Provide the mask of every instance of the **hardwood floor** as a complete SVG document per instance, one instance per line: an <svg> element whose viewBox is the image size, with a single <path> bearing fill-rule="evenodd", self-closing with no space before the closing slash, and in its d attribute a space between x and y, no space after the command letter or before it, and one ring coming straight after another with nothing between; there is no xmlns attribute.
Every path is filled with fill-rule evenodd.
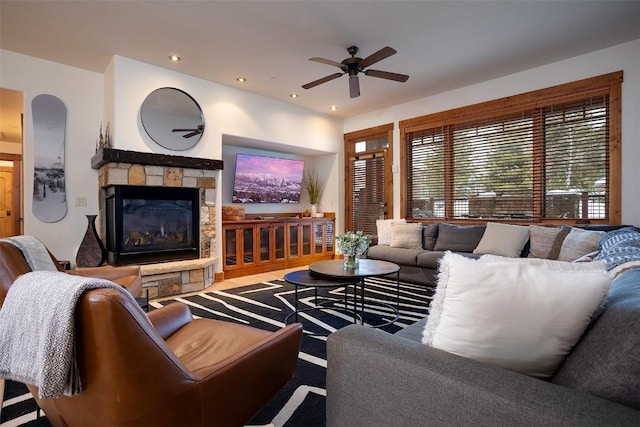
<svg viewBox="0 0 640 427"><path fill-rule="evenodd" d="M206 292L214 290L221 290L230 289L252 284L266 281L282 279L286 273L307 268L306 266L299 267L251 275L228 279L215 283L202 291L184 294L180 294L181 297L185 296L194 295L202 292ZM153 301L161 301L175 298L175 296L153 299Z"/></svg>

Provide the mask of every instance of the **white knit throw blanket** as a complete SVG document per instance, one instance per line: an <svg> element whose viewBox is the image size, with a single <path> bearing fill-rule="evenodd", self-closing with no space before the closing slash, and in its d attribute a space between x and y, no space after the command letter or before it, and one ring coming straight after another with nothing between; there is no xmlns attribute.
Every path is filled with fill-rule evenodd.
<svg viewBox="0 0 640 427"><path fill-rule="evenodd" d="M75 355L75 309L77 300L85 290L100 288L113 288L121 292L136 305L135 300L131 294L120 286L107 280L70 275L62 272L42 271L28 272L19 277L10 288L0 312L0 377L38 386L40 398L52 398L64 395L69 396L81 392L81 383Z"/></svg>
<svg viewBox="0 0 640 427"><path fill-rule="evenodd" d="M17 236L6 238L1 240L12 244L21 250L28 264L33 271L47 270L50 271L58 271L57 267L54 263L45 245L38 239L32 236L25 235L23 236Z"/></svg>

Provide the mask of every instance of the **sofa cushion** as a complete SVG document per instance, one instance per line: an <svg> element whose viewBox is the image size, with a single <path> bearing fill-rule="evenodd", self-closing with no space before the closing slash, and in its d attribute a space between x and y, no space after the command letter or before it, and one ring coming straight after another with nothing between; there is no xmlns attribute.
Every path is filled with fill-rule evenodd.
<svg viewBox="0 0 640 427"><path fill-rule="evenodd" d="M424 251L417 256L417 266L419 267L432 269L437 270L440 259L444 256L445 252L443 251Z"/></svg>
<svg viewBox="0 0 640 427"><path fill-rule="evenodd" d="M422 249L422 223L391 223L391 240L390 247L413 249Z"/></svg>
<svg viewBox="0 0 640 427"><path fill-rule="evenodd" d="M395 333L394 335L401 337L420 343L422 339L423 330L428 320L428 317L426 317L408 326L403 328Z"/></svg>
<svg viewBox="0 0 640 427"><path fill-rule="evenodd" d="M478 245L473 251L474 254L490 254L508 257L518 257L522 251L529 238L529 228L525 226L488 222L484 233Z"/></svg>
<svg viewBox="0 0 640 427"><path fill-rule="evenodd" d="M535 265L536 260L523 258L521 262L481 262L448 252L441 261L437 287L424 333L423 343L453 353L536 377L551 377L587 327L592 316L603 300L610 285L609 275L604 268L597 270L574 270L581 266L557 262L554 269ZM564 265L569 266L573 270L563 270Z"/></svg>
<svg viewBox="0 0 640 427"><path fill-rule="evenodd" d="M390 245L392 236L391 225L393 223L404 223L407 221L404 219L388 219L384 220L380 219L376 220L377 236L377 243L384 245Z"/></svg>
<svg viewBox="0 0 640 427"><path fill-rule="evenodd" d="M534 225L529 225L530 237L530 242L529 257L534 258L540 258L554 260L558 258L562 244L565 238L571 230L570 226L549 227Z"/></svg>
<svg viewBox="0 0 640 427"><path fill-rule="evenodd" d="M389 261L401 265L405 265L416 266L417 256L425 251L421 249L392 248L392 247L386 245L376 245L369 247L366 258Z"/></svg>
<svg viewBox="0 0 640 427"><path fill-rule="evenodd" d="M434 250L438 234L439 223L434 223L432 224L425 224L423 228L423 248L426 250Z"/></svg>
<svg viewBox="0 0 640 427"><path fill-rule="evenodd" d="M439 262L446 252L444 251L425 251L417 255L417 266L422 268L426 268L436 270L439 268ZM468 258L477 259L484 255L479 254L467 253L462 252L458 254Z"/></svg>
<svg viewBox="0 0 640 427"><path fill-rule="evenodd" d="M576 227L572 227L570 232L565 238L562 244L558 258L561 261L573 261L581 257L594 251L598 248L598 243L600 239L605 233L604 231L598 231L586 230Z"/></svg>
<svg viewBox="0 0 640 427"><path fill-rule="evenodd" d="M467 252L471 253L476 248L484 233L485 225L475 225L463 226L445 223L439 223L438 234L434 250L439 251L445 251L450 250L454 252Z"/></svg>
<svg viewBox="0 0 640 427"><path fill-rule="evenodd" d="M553 378L553 383L579 390L640 409L640 268L635 268L626 272L614 280L605 302L606 308L579 342Z"/></svg>

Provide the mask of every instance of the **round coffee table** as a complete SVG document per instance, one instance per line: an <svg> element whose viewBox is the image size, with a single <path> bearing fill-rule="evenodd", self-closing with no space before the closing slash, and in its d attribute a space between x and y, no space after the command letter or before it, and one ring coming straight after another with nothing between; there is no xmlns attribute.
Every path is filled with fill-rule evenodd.
<svg viewBox="0 0 640 427"><path fill-rule="evenodd" d="M356 280L360 285L360 295L361 321L364 325L365 305L365 300L364 295L366 278L387 276L392 274L396 275L397 290L396 299L396 307L385 303L375 303L389 308L394 311L395 317L391 320L371 327L378 328L394 323L399 319L400 299L399 265L386 261L367 259L360 259L355 269L348 269L344 267L344 261L340 259L317 262L309 265L309 270L313 276L320 277L332 280L342 280L349 279Z"/></svg>
<svg viewBox="0 0 640 427"><path fill-rule="evenodd" d="M356 301L356 287L359 282L357 279L329 279L311 275L309 270L300 270L285 274L284 279L285 281L294 285L295 291L294 301L295 309L293 313L288 314L285 318L285 324L288 324L293 316L295 322L298 322L298 317L299 313L315 310L332 310L348 314L353 316L353 321L355 324L360 316L357 312ZM340 307L335 304L337 300L321 297L325 301L318 303L318 288L336 288L344 287L344 308ZM314 288L314 307L303 309L299 309L299 302L298 291L300 286ZM349 286L353 286L353 310L349 310L348 297ZM313 334L309 333L306 335L317 336L326 336L330 334Z"/></svg>

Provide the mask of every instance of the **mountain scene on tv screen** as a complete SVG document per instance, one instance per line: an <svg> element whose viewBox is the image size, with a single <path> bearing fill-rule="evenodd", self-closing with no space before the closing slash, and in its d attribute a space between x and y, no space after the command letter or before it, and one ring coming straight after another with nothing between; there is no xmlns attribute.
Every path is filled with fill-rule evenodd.
<svg viewBox="0 0 640 427"><path fill-rule="evenodd" d="M269 174L263 173L239 172L236 176L234 188L233 199L233 203L299 203L301 190L301 182Z"/></svg>

